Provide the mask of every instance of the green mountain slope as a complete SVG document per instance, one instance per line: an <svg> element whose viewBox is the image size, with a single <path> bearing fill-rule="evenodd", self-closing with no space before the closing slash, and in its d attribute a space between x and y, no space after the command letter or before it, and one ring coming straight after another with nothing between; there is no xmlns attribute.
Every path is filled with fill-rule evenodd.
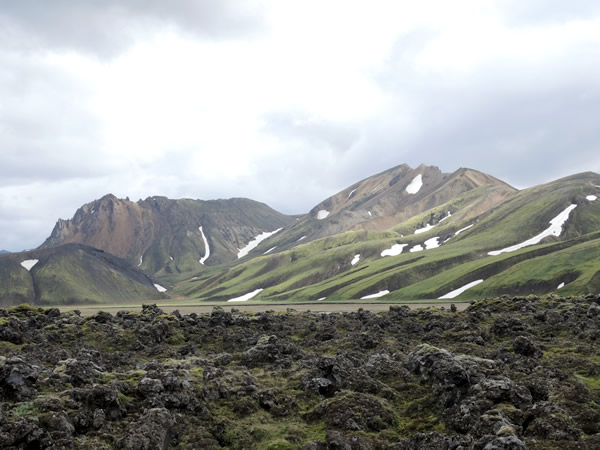
<svg viewBox="0 0 600 450"><path fill-rule="evenodd" d="M7 306L27 302L43 305L120 302L126 301L155 300L165 298L165 294L159 291L150 277L127 261L97 249L78 244L66 244L58 247L0 256L0 306Z"/></svg>
<svg viewBox="0 0 600 450"><path fill-rule="evenodd" d="M489 185L475 188L420 213L384 231L349 231L306 243L300 242L290 249L278 253L264 255L197 274L178 284L176 291L183 295L212 300L226 300L261 289L255 299L261 301L286 301L348 300L389 291L381 300L393 300L441 297L474 281L483 280L460 295L461 300L489 295L547 293L556 291L562 282L565 294L583 294L600 290L600 201L592 197L600 197L600 175L588 172L522 191L507 197L490 208L486 199L498 187ZM499 254L489 254L525 242L550 229L550 222L562 213L564 221L557 236L551 234L532 245ZM403 245L402 254L382 257L382 251ZM443 216L444 210L451 211L451 215ZM267 243L273 246L275 238ZM425 231L414 234L419 228Z"/></svg>

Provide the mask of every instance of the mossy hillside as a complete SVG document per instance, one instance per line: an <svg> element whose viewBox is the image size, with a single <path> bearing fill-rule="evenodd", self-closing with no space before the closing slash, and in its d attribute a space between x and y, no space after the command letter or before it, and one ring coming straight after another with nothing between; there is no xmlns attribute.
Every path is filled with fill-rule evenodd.
<svg viewBox="0 0 600 450"><path fill-rule="evenodd" d="M18 289L11 289L9 293L4 293L0 297L5 304L13 304L25 301L49 305L135 301L165 298L165 295L157 291L150 277L124 260L93 248L76 244L67 244L56 248L39 250L16 254L6 255L12 261L8 263L14 270L20 268L18 273L21 278L28 277L33 288L27 298L15 298L10 292L19 292ZM29 272L20 266L18 262L27 259L39 259ZM0 267L6 266L0 260Z"/></svg>
<svg viewBox="0 0 600 450"><path fill-rule="evenodd" d="M108 298L112 301L125 301L143 298L156 299L164 297L152 286L135 283L108 267L95 264L95 260L90 261L87 254L83 252L78 252L73 256L59 256L51 259L36 272L36 284L38 292L38 302L42 304L55 304L79 302L83 300L89 302L106 302Z"/></svg>
<svg viewBox="0 0 600 450"><path fill-rule="evenodd" d="M563 228L562 238L571 238L598 230L600 207L597 203L588 201L584 198L593 190L591 184L600 182L600 176L591 172L575 177L570 177L521 191L474 227L461 239L468 237L473 244L487 251L498 250L522 242L538 234L549 227L549 222L571 204L578 204L577 208L571 212L571 216Z"/></svg>
<svg viewBox="0 0 600 450"><path fill-rule="evenodd" d="M0 256L0 305L7 306L13 304L21 303L35 297L35 292L32 275L25 269L21 266L19 262L11 258L7 256Z"/></svg>
<svg viewBox="0 0 600 450"><path fill-rule="evenodd" d="M470 290L469 296L492 296L500 293L541 294L552 292L563 295L577 295L598 292L600 287L595 281L594 277L600 272L600 237L549 254L536 257L519 263ZM558 286L564 282L564 287L559 290Z"/></svg>
<svg viewBox="0 0 600 450"><path fill-rule="evenodd" d="M501 281L503 272L515 264L532 258L531 265L540 264L539 270L514 272L510 276L517 293L540 292L550 292L549 288L539 281L538 273L553 273L547 280L560 275L572 278L584 273L577 283L571 284L569 292L574 294L592 292L594 284L594 265L592 261L581 272L573 268L559 273L546 267L546 262L553 258L537 259L593 239L600 213L600 206L586 200L584 194L589 193L588 184L598 177L594 174L583 174L582 176L559 181L518 193L495 211L476 217L474 226L457 236L453 233L471 223L461 219L460 212L445 220L426 233L401 236L400 231L411 231L452 208L451 203L435 208L411 219L386 233L360 235L349 233L300 245L291 250L275 255L263 256L237 266L237 273L230 269L228 276L213 275L212 290L202 287L211 285L204 282L188 283L184 294L216 300L241 295L259 288L265 289L255 300L284 300L292 298L296 300L315 300L325 296L329 299L354 299L386 289L392 291L386 298L436 298L471 281L494 277L494 284L510 285ZM521 242L534 236L548 227L548 221L574 201L578 203L560 238L549 238L550 243L543 243L514 252L490 258L488 251ZM416 253L407 253L411 247L439 235L442 241L451 238L439 248ZM380 252L396 243L408 244L400 256L381 258ZM503 293L496 287L486 292L487 281L471 293L466 293L460 298L472 298L478 295L496 295ZM355 254L361 254L361 261L355 266L350 266L349 262ZM576 254L567 252L561 262ZM574 258L574 265L578 264L582 259ZM477 193L469 193L472 197L477 199Z"/></svg>

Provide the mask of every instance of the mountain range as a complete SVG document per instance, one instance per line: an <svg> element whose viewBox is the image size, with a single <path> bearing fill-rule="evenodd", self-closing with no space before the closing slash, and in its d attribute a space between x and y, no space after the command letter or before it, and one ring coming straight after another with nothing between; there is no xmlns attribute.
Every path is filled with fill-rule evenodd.
<svg viewBox="0 0 600 450"><path fill-rule="evenodd" d="M600 175L589 171L520 191L491 176L475 170L462 168L447 174L432 166L411 167L403 164L358 182L321 202L304 215L288 216L247 198L209 201L152 197L135 202L109 195L80 207L71 220L59 220L50 235L38 250L0 256L0 274L4 281L0 299L4 304L27 300L40 303L87 302L111 302L155 298L166 295L215 301L248 300L270 302L294 301L391 300L453 298L468 299L486 296L560 293L570 295L600 292ZM68 278L54 265L53 281L39 277L51 268L45 267L60 253ZM95 282L107 263L118 283ZM29 271L19 263L35 259L40 261ZM77 292L76 286L86 286L86 291Z"/></svg>

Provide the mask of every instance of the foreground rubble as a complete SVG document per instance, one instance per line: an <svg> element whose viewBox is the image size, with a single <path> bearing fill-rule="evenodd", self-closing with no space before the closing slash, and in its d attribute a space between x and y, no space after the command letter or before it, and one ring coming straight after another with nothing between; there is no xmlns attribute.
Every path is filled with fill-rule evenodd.
<svg viewBox="0 0 600 450"><path fill-rule="evenodd" d="M23 305L0 311L0 448L90 448L153 449L178 448L365 449L571 449L600 448L600 305L600 295L583 298L502 298L479 301L463 312L432 309L414 311L393 305L388 313L374 314L362 310L352 313L230 313L218 308L206 315L165 314L154 305L146 305L140 313L120 312L115 315L101 312L89 317Z"/></svg>

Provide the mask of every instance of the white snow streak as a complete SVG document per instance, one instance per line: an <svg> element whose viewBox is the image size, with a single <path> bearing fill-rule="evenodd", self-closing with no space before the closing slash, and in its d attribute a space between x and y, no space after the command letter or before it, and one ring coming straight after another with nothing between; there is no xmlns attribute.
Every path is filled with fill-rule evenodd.
<svg viewBox="0 0 600 450"><path fill-rule="evenodd" d="M388 290L384 290L374 294L373 294L361 297L361 299L369 299L378 298L383 296L389 294L390 291Z"/></svg>
<svg viewBox="0 0 600 450"><path fill-rule="evenodd" d="M391 248L383 250L381 253L382 258L383 257L388 256L396 256L402 253L404 247L409 245L407 244L393 244Z"/></svg>
<svg viewBox="0 0 600 450"><path fill-rule="evenodd" d="M30 271L35 264L36 264L40 261L37 259L32 259L30 260L25 260L20 263L22 267L23 267L27 270Z"/></svg>
<svg viewBox="0 0 600 450"><path fill-rule="evenodd" d="M316 300L317 301L322 301L326 299L328 297L322 297Z"/></svg>
<svg viewBox="0 0 600 450"><path fill-rule="evenodd" d="M443 296L439 297L439 299L452 299L456 297L464 292L470 288L475 286L483 282L485 280L481 279L480 279L467 284L462 287L452 291L447 294Z"/></svg>
<svg viewBox="0 0 600 450"><path fill-rule="evenodd" d="M141 254L138 266L139 268L142 264L143 260L143 256Z"/></svg>
<svg viewBox="0 0 600 450"><path fill-rule="evenodd" d="M203 231L203 227L201 226L200 225L199 230L201 233L206 251L204 256L200 258L199 263L204 265L204 262L209 258L210 254L210 249L209 244L205 235Z"/></svg>
<svg viewBox="0 0 600 450"><path fill-rule="evenodd" d="M412 253L413 252L423 251L424 249L422 245L418 244L414 246L408 251Z"/></svg>
<svg viewBox="0 0 600 450"><path fill-rule="evenodd" d="M319 210L317 214L317 218L318 220L322 220L326 218L330 213L329 211L325 210Z"/></svg>
<svg viewBox="0 0 600 450"><path fill-rule="evenodd" d="M597 196L595 195L590 195L586 196L586 198L588 201L593 201L597 200Z"/></svg>
<svg viewBox="0 0 600 450"><path fill-rule="evenodd" d="M303 236L296 241L297 242L299 242L306 238L308 236Z"/></svg>
<svg viewBox="0 0 600 450"><path fill-rule="evenodd" d="M414 234L418 234L426 232L432 229L434 226L430 224L427 224L424 228L416 229Z"/></svg>
<svg viewBox="0 0 600 450"><path fill-rule="evenodd" d="M566 283L562 282L558 285L557 289L561 289L566 285L564 284Z"/></svg>
<svg viewBox="0 0 600 450"><path fill-rule="evenodd" d="M254 297L260 293L260 292L264 289L260 288L253 291L251 292L239 297L227 300L227 302L243 302L248 300Z"/></svg>
<svg viewBox="0 0 600 450"><path fill-rule="evenodd" d="M238 255L238 259L239 259L245 256L252 250L257 247L260 243L281 230L282 230L282 227L271 232L264 232L252 239L243 249L239 249Z"/></svg>
<svg viewBox="0 0 600 450"><path fill-rule="evenodd" d="M353 266L359 262L360 258L360 254L356 254L352 260L351 263L352 267Z"/></svg>
<svg viewBox="0 0 600 450"><path fill-rule="evenodd" d="M424 245L427 250L431 249L440 247L439 241L439 237L435 237L425 241Z"/></svg>
<svg viewBox="0 0 600 450"><path fill-rule="evenodd" d="M368 211L369 216L373 216L372 215L371 211Z"/></svg>
<svg viewBox="0 0 600 450"><path fill-rule="evenodd" d="M451 217L452 215L450 211L448 211L447 215L440 220L439 221L438 223L440 223Z"/></svg>
<svg viewBox="0 0 600 450"><path fill-rule="evenodd" d="M410 194L416 194L421 188L423 184L422 179L422 175L420 174L416 176L406 188L406 191Z"/></svg>
<svg viewBox="0 0 600 450"><path fill-rule="evenodd" d="M276 246L273 247L269 249L265 252L262 254L265 255L271 252L278 247Z"/></svg>
<svg viewBox="0 0 600 450"><path fill-rule="evenodd" d="M355 191L356 193L356 189L354 189L349 193L348 197L349 199L352 195L352 193L353 195Z"/></svg>
<svg viewBox="0 0 600 450"><path fill-rule="evenodd" d="M475 225L473 224L471 224L463 228L456 231L454 235L456 236L465 231L469 229Z"/></svg>
<svg viewBox="0 0 600 450"><path fill-rule="evenodd" d="M170 260L172 261L175 259L171 256L169 256Z"/></svg>
<svg viewBox="0 0 600 450"><path fill-rule="evenodd" d="M154 285L157 290L162 293L167 291L167 289L158 284L155 283Z"/></svg>
<svg viewBox="0 0 600 450"><path fill-rule="evenodd" d="M498 255L505 252L510 252L518 250L527 246L538 244L543 238L550 236L560 236L563 224L567 221L571 211L578 205L572 204L550 221L550 227L549 227L541 233L526 241L500 250L488 252L489 255Z"/></svg>

